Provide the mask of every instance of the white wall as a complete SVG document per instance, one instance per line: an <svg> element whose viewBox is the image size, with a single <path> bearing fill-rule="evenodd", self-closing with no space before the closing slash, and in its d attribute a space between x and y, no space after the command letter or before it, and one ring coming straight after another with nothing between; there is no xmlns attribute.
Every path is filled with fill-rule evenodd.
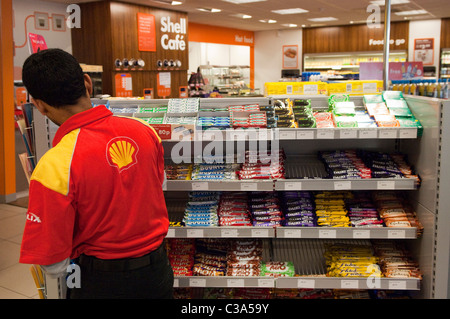
<svg viewBox="0 0 450 319"><path fill-rule="evenodd" d="M255 88L260 88L262 94L264 90L264 82L277 82L281 78L282 62L282 49L283 45L298 45L299 51L298 69L302 70L302 29L295 29L293 30L267 31L259 31L255 32L255 45L254 49L255 55Z"/></svg>
<svg viewBox="0 0 450 319"><path fill-rule="evenodd" d="M199 65L217 65L221 66L240 65L250 65L250 46L233 45L217 44L211 43L189 42L189 73L196 72Z"/></svg>
<svg viewBox="0 0 450 319"><path fill-rule="evenodd" d="M414 40L422 38L434 38L434 64L432 64L436 66L436 73L438 74L439 70L440 50L440 43L441 23L441 19L436 19L432 20L410 21L409 28L409 42L408 55L409 61L414 61Z"/></svg>
<svg viewBox="0 0 450 319"><path fill-rule="evenodd" d="M24 62L30 54L27 42L27 33L34 33L42 35L45 39L48 48L60 48L72 54L71 37L71 30L66 26L65 32L52 30L52 19L48 20L49 26L49 30L35 30L35 18L33 17L26 19L29 15L33 16L35 11L39 12L48 13L49 18L54 14L64 15L68 18L68 13L66 12L67 4L58 3L34 0L13 0L13 7L14 21L13 36L15 44L14 69L15 74L14 79L19 81L21 78L21 70ZM26 46L21 47L24 43Z"/></svg>

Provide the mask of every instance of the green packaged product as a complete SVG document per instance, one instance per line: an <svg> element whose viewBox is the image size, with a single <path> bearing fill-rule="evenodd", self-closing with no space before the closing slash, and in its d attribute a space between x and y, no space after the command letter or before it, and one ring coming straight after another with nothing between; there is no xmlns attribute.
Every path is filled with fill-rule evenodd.
<svg viewBox="0 0 450 319"><path fill-rule="evenodd" d="M347 128L354 127L358 127L358 123L356 119L352 116L337 116L335 117L336 127Z"/></svg>
<svg viewBox="0 0 450 319"><path fill-rule="evenodd" d="M295 275L295 271L294 264L291 262L269 261L271 262L264 262L261 267L261 276L282 277L291 277Z"/></svg>
<svg viewBox="0 0 450 319"><path fill-rule="evenodd" d="M383 101L383 100L382 96L377 94L372 94L374 95L364 95L363 98L364 104L369 103L382 103Z"/></svg>
<svg viewBox="0 0 450 319"><path fill-rule="evenodd" d="M348 94L333 94L329 96L328 101L329 110L332 110L337 102L348 102L350 101L349 96Z"/></svg>
<svg viewBox="0 0 450 319"><path fill-rule="evenodd" d="M403 95L402 91L383 91L382 94L382 96L385 101L391 99L403 99Z"/></svg>

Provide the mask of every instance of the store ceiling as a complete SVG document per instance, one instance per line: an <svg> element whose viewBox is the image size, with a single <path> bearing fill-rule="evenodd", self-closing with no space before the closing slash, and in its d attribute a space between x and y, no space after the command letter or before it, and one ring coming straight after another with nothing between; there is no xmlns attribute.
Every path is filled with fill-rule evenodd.
<svg viewBox="0 0 450 319"><path fill-rule="evenodd" d="M347 25L353 23L365 23L372 11L367 12L370 4L377 1L371 0L308 0L258 0L259 2L236 4L237 1L257 1L255 0L177 0L183 4L171 5L172 0L128 0L123 2L132 3L173 10L187 12L190 22L254 31L267 30L276 30L292 28L309 27L332 25ZM450 17L450 0L391 0L391 21L418 20L434 19ZM275 10L286 9L299 8L309 11L295 14L278 14L271 11ZM93 2L92 0L48 0L46 1L72 4L76 3ZM336 20L319 22L308 19L332 17ZM220 12L206 12L198 10L199 8L208 9L220 9ZM380 5L380 13L381 21L384 21L384 4ZM270 20L277 20L273 23L261 22L260 20ZM252 18L242 18L237 15L248 15ZM400 13L405 11L410 13L405 15ZM407 3L394 4L398 1ZM420 14L412 14L414 11Z"/></svg>

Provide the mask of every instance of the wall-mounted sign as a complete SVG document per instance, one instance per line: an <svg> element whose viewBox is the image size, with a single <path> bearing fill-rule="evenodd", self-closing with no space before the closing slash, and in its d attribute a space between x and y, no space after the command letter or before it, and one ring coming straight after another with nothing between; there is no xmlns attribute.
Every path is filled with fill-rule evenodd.
<svg viewBox="0 0 450 319"><path fill-rule="evenodd" d="M46 42L43 36L38 34L29 33L28 36L28 45L30 54L36 53L42 50L46 50L47 48Z"/></svg>
<svg viewBox="0 0 450 319"><path fill-rule="evenodd" d="M283 69L297 69L298 67L298 45L284 45L282 50L283 56Z"/></svg>
<svg viewBox="0 0 450 319"><path fill-rule="evenodd" d="M157 93L159 97L165 98L171 95L171 73L169 72L159 72L157 75Z"/></svg>
<svg viewBox="0 0 450 319"><path fill-rule="evenodd" d="M423 77L423 66L422 62L389 62L389 80L406 80L415 78L419 78ZM361 62L359 70L360 75L359 78L361 80L383 80L383 62Z"/></svg>
<svg viewBox="0 0 450 319"><path fill-rule="evenodd" d="M145 51L156 52L156 42L155 23L155 19L154 15L142 13L137 14L138 38L138 43L139 51Z"/></svg>
<svg viewBox="0 0 450 319"><path fill-rule="evenodd" d="M390 39L389 43L392 45L398 46L402 45L406 43L406 40L404 39ZM384 39L381 40L369 39L369 46L383 46L384 44Z"/></svg>
<svg viewBox="0 0 450 319"><path fill-rule="evenodd" d="M120 73L115 75L115 96L118 97L132 97L132 79L131 74L125 73L127 74L120 74Z"/></svg>
<svg viewBox="0 0 450 319"><path fill-rule="evenodd" d="M425 65L433 65L434 61L434 38L427 38L425 39L415 39L414 42L414 61L420 61Z"/></svg>
<svg viewBox="0 0 450 319"><path fill-rule="evenodd" d="M179 22L172 22L170 16L165 16L167 17L162 17L160 21L161 25L161 32L163 32L161 39L161 45L164 50L179 50L184 51L186 48L186 41L185 36L187 32L186 18L180 18Z"/></svg>

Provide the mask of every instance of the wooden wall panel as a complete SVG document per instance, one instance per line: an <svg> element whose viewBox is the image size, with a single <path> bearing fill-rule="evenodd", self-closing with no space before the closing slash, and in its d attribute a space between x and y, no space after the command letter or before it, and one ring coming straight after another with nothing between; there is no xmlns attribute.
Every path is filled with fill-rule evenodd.
<svg viewBox="0 0 450 319"><path fill-rule="evenodd" d="M441 32L440 47L443 49L450 48L450 18L445 18L441 20Z"/></svg>
<svg viewBox="0 0 450 319"><path fill-rule="evenodd" d="M381 51L383 47L382 45L369 45L370 39L377 40L384 40L384 28L368 28L366 24L361 25L355 25L327 27L309 28L303 29L303 53L323 53L348 52ZM408 50L409 22L392 22L390 33L391 39L403 39L406 41L399 45L390 45L390 50Z"/></svg>
<svg viewBox="0 0 450 319"><path fill-rule="evenodd" d="M114 96L115 88L115 74L120 73L128 73L132 75L133 91L133 96L143 96L143 88L153 88L156 97L156 78L158 71L171 73L172 98L179 97L179 86L187 86L188 53L189 55L187 27L188 23L186 13L158 9L145 6L109 1L85 3L80 4L81 9L82 25L81 29L72 29L72 43L73 53L80 63L103 65L103 92ZM160 24L161 17L170 16L171 21L178 23L182 17L186 19L186 34L181 34L186 44L185 50L163 50L160 39L162 35ZM145 52L139 51L138 40L137 13L147 13L155 16L156 52ZM116 59L143 59L146 66L142 69L116 69L114 63ZM157 60L164 61L164 59L181 61L181 68L157 68ZM175 33L169 33L169 38L175 38Z"/></svg>
<svg viewBox="0 0 450 319"><path fill-rule="evenodd" d="M77 59L81 63L97 65L103 65L103 92L112 92L112 84L110 77L113 65L105 62L113 60L111 48L112 46L110 9L108 2L103 1L101 2L96 2L80 4L81 10L81 28L71 28L72 46L72 53Z"/></svg>

